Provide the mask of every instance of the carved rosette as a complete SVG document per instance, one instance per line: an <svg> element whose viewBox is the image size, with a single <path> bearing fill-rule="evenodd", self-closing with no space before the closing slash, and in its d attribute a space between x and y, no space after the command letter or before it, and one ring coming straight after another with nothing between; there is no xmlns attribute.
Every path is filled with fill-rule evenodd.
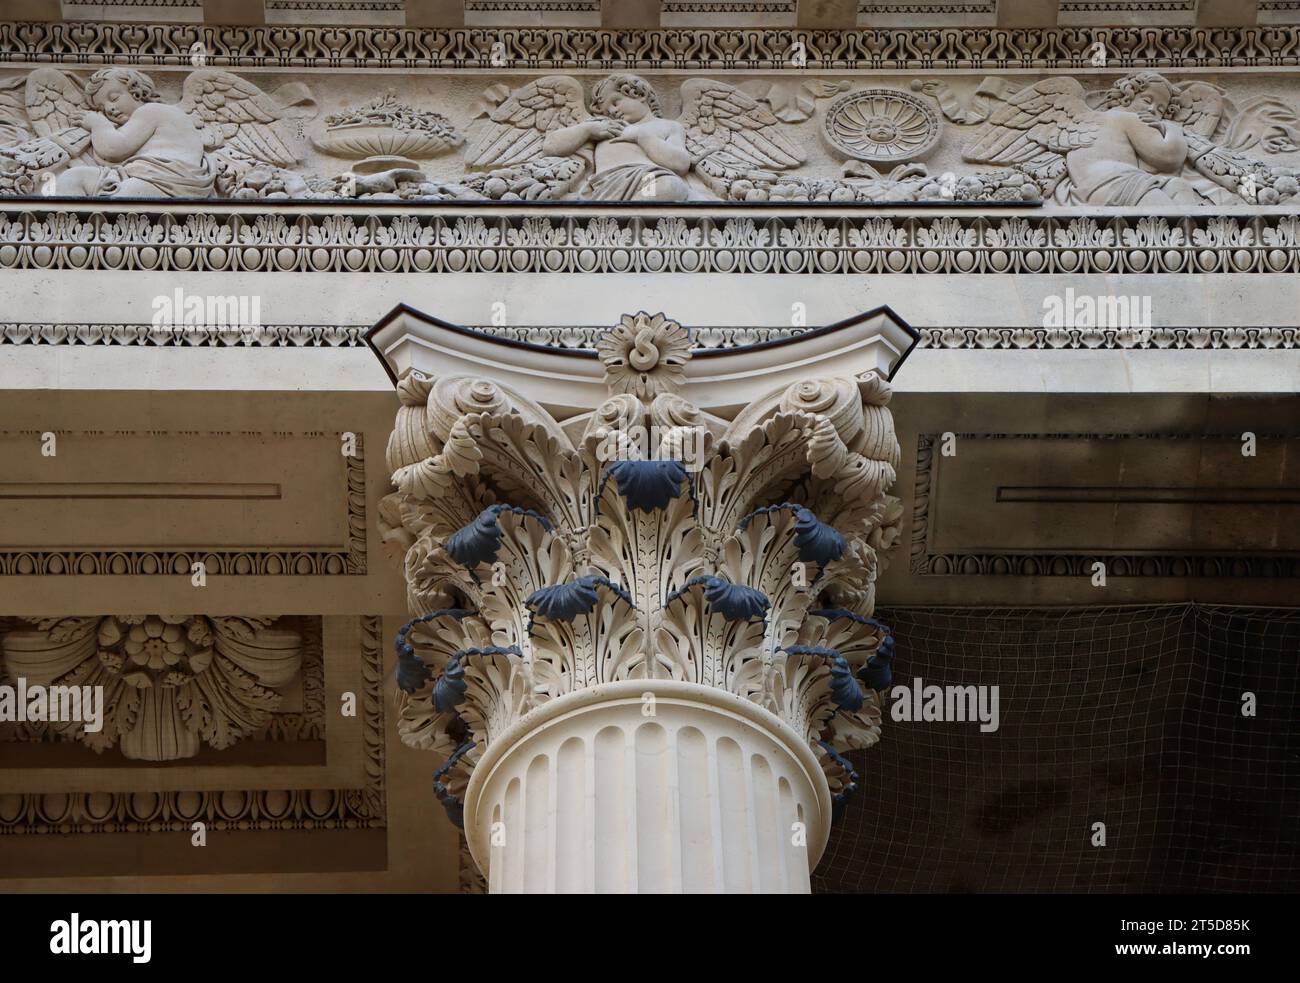
<svg viewBox="0 0 1300 983"><path fill-rule="evenodd" d="M898 533L901 505L889 492L900 454L889 409L890 387L880 376L808 379L759 397L729 420L703 412L679 395L691 353L686 332L662 314L628 316L598 345L610 397L592 412L560 423L530 399L490 381L467 377L432 378L410 370L399 384L400 409L387 452L396 490L381 502L384 539L403 550L409 605L415 617L397 636L397 683L403 694L399 729L404 742L448 757L435 776L435 790L458 822L476 765L530 729L528 721L559 713L585 690L640 688L652 704L663 684L718 690L757 712L788 738L783 761L815 761L835 806L852 796L856 778L844 755L877 742L893 645L887 628L873 619L876 577Z"/></svg>
<svg viewBox="0 0 1300 983"><path fill-rule="evenodd" d="M283 701L278 689L290 685L301 669L304 648L299 633L271 627L272 617L121 615L25 619L36 628L9 632L2 638L5 676L48 687L103 687L103 727L88 732L83 721L52 721L52 728L101 752L117 744L126 758L151 761L179 760L197 755L202 743L223 750L261 728Z"/></svg>
<svg viewBox="0 0 1300 983"><path fill-rule="evenodd" d="M922 158L937 146L942 134L942 123L937 114L926 102L907 93L889 89L871 89L854 92L840 97L830 106L823 122L824 133L833 146L850 158L877 163L898 163Z"/></svg>

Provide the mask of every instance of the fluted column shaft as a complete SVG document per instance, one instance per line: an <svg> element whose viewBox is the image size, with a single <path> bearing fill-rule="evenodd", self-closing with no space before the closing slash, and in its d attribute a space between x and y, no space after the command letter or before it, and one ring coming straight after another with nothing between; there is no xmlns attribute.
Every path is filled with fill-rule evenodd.
<svg viewBox="0 0 1300 983"><path fill-rule="evenodd" d="M486 871L492 893L637 892L806 893L829 832L830 794L820 765L788 725L755 704L715 688L665 680L627 680L573 692L530 713L493 743L475 769L466 798L466 831L477 862Z"/></svg>

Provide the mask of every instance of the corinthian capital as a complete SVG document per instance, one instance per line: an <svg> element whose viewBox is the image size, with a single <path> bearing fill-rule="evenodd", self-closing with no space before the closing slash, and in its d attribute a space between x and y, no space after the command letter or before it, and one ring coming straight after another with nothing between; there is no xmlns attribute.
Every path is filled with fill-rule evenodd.
<svg viewBox="0 0 1300 983"><path fill-rule="evenodd" d="M781 753L751 752L771 769L783 838L792 824L808 829L802 884L824 844L831 813L854 794L856 778L844 755L877 742L893 644L887 628L873 618L876 579L899 529L899 501L889 494L899 457L880 352L846 336L837 347L810 337L804 375L784 368L784 353L742 350L693 362L687 331L663 314L626 315L598 347L598 362L567 374L601 374L606 397L582 413L562 400L557 411L544 404L551 381L534 382L552 352L522 352L516 377L492 380L468 373L439 376L408 366L398 385L402 403L388 453L395 487L380 512L387 540L405 545L404 565L412 618L397 637L397 678L404 700L399 726L404 742L447 755L434 787L454 818L465 823L479 865L496 864L489 828L509 822L508 782L495 792L509 747L532 741L537 727L561 730L604 701L631 707L577 741L599 758L598 734L613 725L628 748L663 739L663 752L686 768L688 733L701 732L714 753L740 738L723 733L744 715L744 734L764 721ZM534 767L563 770L558 749L533 752ZM716 727L693 725L682 707L693 700ZM620 800L618 783L593 794ZM741 388L758 391L742 404L735 397ZM715 889L736 887L720 873ZM641 734L647 721L664 733ZM682 888L680 877L655 884Z"/></svg>

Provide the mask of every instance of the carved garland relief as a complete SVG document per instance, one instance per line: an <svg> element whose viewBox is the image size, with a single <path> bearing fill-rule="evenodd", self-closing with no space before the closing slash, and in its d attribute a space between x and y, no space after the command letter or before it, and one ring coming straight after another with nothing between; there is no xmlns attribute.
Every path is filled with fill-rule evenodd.
<svg viewBox="0 0 1300 983"><path fill-rule="evenodd" d="M271 92L225 69L199 68L180 79L153 77L134 68L105 68L87 73L46 66L0 79L0 193L9 196L433 201L776 202L903 203L925 201L982 201L1134 207L1278 204L1300 195L1300 117L1286 99L1255 91L1237 98L1216 81L1175 79L1148 70L1089 87L1067 75L1026 82L1022 77L989 77L978 83L913 77L895 87L852 80L752 79L735 84L709 77L651 80L625 72L588 79L563 74L491 84L474 99L472 78L447 81L439 101L390 91L358 101L354 87L326 79L275 84ZM339 107L321 118L321 103Z"/></svg>

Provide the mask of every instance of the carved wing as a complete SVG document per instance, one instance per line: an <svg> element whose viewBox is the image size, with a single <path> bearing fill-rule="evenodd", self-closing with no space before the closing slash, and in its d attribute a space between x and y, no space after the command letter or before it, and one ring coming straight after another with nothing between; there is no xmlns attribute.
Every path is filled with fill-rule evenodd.
<svg viewBox="0 0 1300 983"><path fill-rule="evenodd" d="M292 167L299 157L274 130L273 124L286 117L314 114L315 104L305 86L295 82L282 87L273 95L267 94L255 85L230 73L218 70L203 69L194 72L185 80L180 107L195 119L197 127L204 130L205 145L211 150L226 148L279 167Z"/></svg>
<svg viewBox="0 0 1300 983"><path fill-rule="evenodd" d="M1208 139L1214 135L1224 114L1226 102L1223 89L1206 82L1194 81L1178 87L1178 99L1180 110L1175 118L1184 128Z"/></svg>
<svg viewBox="0 0 1300 983"><path fill-rule="evenodd" d="M27 78L24 95L27 115L36 134L40 137L52 140L74 157L80 157L89 147L89 132L74 123L80 113L92 109L85 97L82 84L73 76L60 70L46 67L34 70Z"/></svg>
<svg viewBox="0 0 1300 983"><path fill-rule="evenodd" d="M1300 149L1300 117L1294 109L1283 101L1270 96L1260 96L1251 99L1237 107L1228 106L1228 130L1220 143L1229 149L1248 150L1260 144L1266 153L1289 153Z"/></svg>
<svg viewBox="0 0 1300 983"><path fill-rule="evenodd" d="M1014 166L1040 181L1047 193L1064 174L1065 154L1094 144L1100 128L1098 113L1087 104L1083 88L1078 81L1067 77L1058 77L1045 80L1015 92L989 116L988 121L963 151L963 159L970 162Z"/></svg>
<svg viewBox="0 0 1300 983"><path fill-rule="evenodd" d="M10 146L26 141L34 135L30 129L23 92L26 80L21 75L0 81L0 146Z"/></svg>
<svg viewBox="0 0 1300 983"><path fill-rule="evenodd" d="M779 121L770 109L739 89L726 83L705 79L692 79L682 85L683 110L680 120L687 132L686 144L698 170L708 179L725 182L744 177L775 179L776 173L800 166L806 159L798 148L781 131Z"/></svg>
<svg viewBox="0 0 1300 983"><path fill-rule="evenodd" d="M553 130L592 119L587 109L581 84L572 77L556 75L540 78L522 87L504 99L480 121L465 151L467 164L475 168L505 167L525 163L542 156L546 134Z"/></svg>

